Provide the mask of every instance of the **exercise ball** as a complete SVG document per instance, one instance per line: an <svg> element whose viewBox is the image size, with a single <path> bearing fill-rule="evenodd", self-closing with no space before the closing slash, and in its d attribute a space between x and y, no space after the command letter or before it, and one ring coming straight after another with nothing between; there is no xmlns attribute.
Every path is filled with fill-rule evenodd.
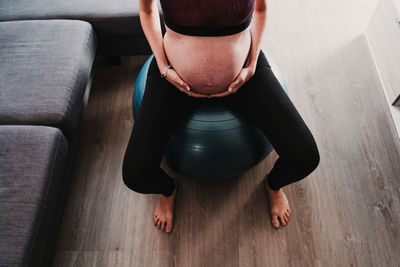
<svg viewBox="0 0 400 267"><path fill-rule="evenodd" d="M192 113L188 117L172 134L165 149L162 161L165 161L171 169L180 174L194 179L207 180L223 179L236 177L241 175L246 171L253 167L266 158L273 148L269 141L261 130L255 125L245 120L242 116L225 104L218 98L204 99L205 101L193 109ZM144 64L140 71L134 87L132 103L133 109L133 115L135 119L140 106L146 85L147 72L151 61L155 55L151 55ZM287 94L287 87L275 64L267 57L272 70Z"/></svg>

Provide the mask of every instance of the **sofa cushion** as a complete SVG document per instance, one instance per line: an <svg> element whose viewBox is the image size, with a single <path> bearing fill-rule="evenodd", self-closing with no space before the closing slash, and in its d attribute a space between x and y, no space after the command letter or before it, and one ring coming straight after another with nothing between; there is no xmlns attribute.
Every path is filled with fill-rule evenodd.
<svg viewBox="0 0 400 267"><path fill-rule="evenodd" d="M141 26L139 14L139 0L73 0L57 1L49 0L0 0L0 21L39 19L77 19L86 21L91 23L98 37L98 48L100 53L106 56L122 56L152 54L152 51ZM165 29L162 9L159 1L157 1L158 8L160 15L161 30L164 35Z"/></svg>
<svg viewBox="0 0 400 267"><path fill-rule="evenodd" d="M0 3L0 21L37 19L76 19L88 21L93 25L97 35L139 35L144 37L140 22L139 13L139 0L84 0L86 1L78 0L59 1L49 0L2 0ZM159 1L157 1L158 9L162 19L162 10Z"/></svg>
<svg viewBox="0 0 400 267"><path fill-rule="evenodd" d="M45 246L48 239L59 185L63 176L63 171L68 149L68 144L62 133L58 128L43 126L1 125L0 130L0 256L0 266L24 266L29 263L40 261L46 251Z"/></svg>
<svg viewBox="0 0 400 267"><path fill-rule="evenodd" d="M24 124L45 125L59 127L68 139L75 128L80 110L83 104L83 96L88 83L95 54L97 40L90 24L84 21L64 20L39 20L35 21L20 21L0 22L0 124Z"/></svg>

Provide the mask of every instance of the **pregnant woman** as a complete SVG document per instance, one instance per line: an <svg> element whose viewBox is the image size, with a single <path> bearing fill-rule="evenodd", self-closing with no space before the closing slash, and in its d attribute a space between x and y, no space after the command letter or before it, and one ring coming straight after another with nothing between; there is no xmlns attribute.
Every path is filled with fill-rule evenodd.
<svg viewBox="0 0 400 267"><path fill-rule="evenodd" d="M170 136L179 124L188 116L195 106L210 98L214 101L223 101L261 129L273 146L279 156L271 171L264 176L264 184L269 200L272 226L277 228L288 223L291 216L291 209L282 188L308 176L319 164L319 152L313 136L304 121L274 75L260 45L265 27L267 11L266 0L160 0L167 32L162 36L159 14L156 0L140 0L140 19L143 30L154 55L149 67L145 92L139 109L125 153L122 169L122 177L126 186L136 192L146 194L161 194L151 221L157 228L167 233L172 232L174 213L174 201L177 190L177 182L160 167L162 157Z"/></svg>

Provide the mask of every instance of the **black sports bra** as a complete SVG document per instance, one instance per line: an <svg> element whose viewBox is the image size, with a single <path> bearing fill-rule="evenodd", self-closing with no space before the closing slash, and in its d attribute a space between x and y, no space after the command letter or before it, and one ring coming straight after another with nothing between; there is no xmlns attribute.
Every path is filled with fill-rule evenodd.
<svg viewBox="0 0 400 267"><path fill-rule="evenodd" d="M242 31L250 25L253 15L255 0L160 0L164 21L169 28L181 34L197 36L220 36L231 35Z"/></svg>

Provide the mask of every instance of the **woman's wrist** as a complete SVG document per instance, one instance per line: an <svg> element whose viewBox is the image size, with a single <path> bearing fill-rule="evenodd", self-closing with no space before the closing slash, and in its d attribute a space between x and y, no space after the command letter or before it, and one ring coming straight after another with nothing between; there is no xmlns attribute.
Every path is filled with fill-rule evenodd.
<svg viewBox="0 0 400 267"><path fill-rule="evenodd" d="M260 49L259 49L255 52L254 53L254 48L252 48L248 55L247 63L245 67L254 66L257 64L258 57L260 52Z"/></svg>
<svg viewBox="0 0 400 267"><path fill-rule="evenodd" d="M155 51L153 52L157 65L159 69L160 74L162 74L169 65L168 59L167 58L164 49L160 50L162 51Z"/></svg>
<svg viewBox="0 0 400 267"><path fill-rule="evenodd" d="M169 64L170 63L167 62L163 63L158 65L158 66L160 74L161 74L168 68Z"/></svg>
<svg viewBox="0 0 400 267"><path fill-rule="evenodd" d="M164 69L161 73L161 78L165 78L167 76L167 72L170 71L168 70L172 68L171 64L168 65L168 66L164 68Z"/></svg>

